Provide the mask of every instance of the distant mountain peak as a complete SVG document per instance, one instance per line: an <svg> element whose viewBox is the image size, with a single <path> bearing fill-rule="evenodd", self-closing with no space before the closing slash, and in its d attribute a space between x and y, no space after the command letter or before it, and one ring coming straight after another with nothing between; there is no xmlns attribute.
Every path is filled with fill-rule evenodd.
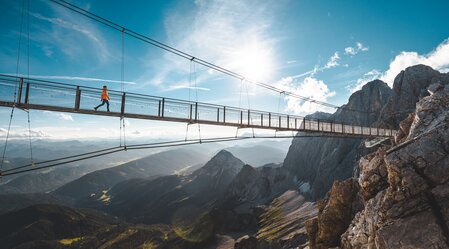
<svg viewBox="0 0 449 249"><path fill-rule="evenodd" d="M226 150L220 150L217 154L210 159L199 171L207 171L211 170L214 171L218 167L222 169L237 169L238 172L241 169L244 164L241 160L234 156L233 154Z"/></svg>

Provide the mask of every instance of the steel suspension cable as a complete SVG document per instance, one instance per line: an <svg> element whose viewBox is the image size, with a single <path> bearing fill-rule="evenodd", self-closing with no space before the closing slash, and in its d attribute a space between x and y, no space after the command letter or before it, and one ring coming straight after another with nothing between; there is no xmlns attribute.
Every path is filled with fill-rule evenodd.
<svg viewBox="0 0 449 249"><path fill-rule="evenodd" d="M239 100L239 104L238 109L241 109L241 103L242 95L243 83L244 79L241 79L240 82L240 87ZM239 133L240 126L237 126L236 129L235 137L239 136L238 135L238 131ZM242 126L242 122L243 122L241 119L241 124Z"/></svg>
<svg viewBox="0 0 449 249"><path fill-rule="evenodd" d="M273 139L296 138L303 138L326 137L331 137L349 139L362 139L356 136L350 137L335 135L319 134L321 135L306 135L284 136L277 136L243 137L231 137L209 138L204 139L200 140L190 140L186 141L182 140L163 142L150 143L146 144L138 145L129 145L127 150L149 149L156 148L162 148L182 146L209 143L224 142L240 140L251 139ZM53 164L30 168L22 167L8 170L4 172L3 176L13 175L37 170L44 169L66 164L84 160L107 155L123 151L126 150L122 147L118 147L114 150L103 150L104 152L97 154L81 157L67 161L61 162L57 162ZM54 162L58 160L50 160L46 162ZM85 155L91 154L93 153L85 153ZM44 162L40 162L41 165Z"/></svg>
<svg viewBox="0 0 449 249"><path fill-rule="evenodd" d="M189 65L189 79L188 94L189 112L189 116L190 122L187 122L186 124L185 141L187 141L188 137L189 127L191 123L192 117L192 110L191 97L192 79L192 67L193 62L194 61L190 60Z"/></svg>
<svg viewBox="0 0 449 249"><path fill-rule="evenodd" d="M121 43L122 47L121 56L121 88L122 94L125 94L125 88L124 84L125 74L125 39L124 34L125 30L123 27L121 34ZM125 118L122 112L121 121L123 129L123 144L126 151L126 125Z"/></svg>
<svg viewBox="0 0 449 249"><path fill-rule="evenodd" d="M245 84L247 96L248 106L248 111L250 112L251 108L249 94L248 88L248 84L246 82ZM251 126L252 130L252 134L254 138L255 136L254 127L253 123L253 119L250 113L249 113L250 117L249 117L251 122L252 128Z"/></svg>
<svg viewBox="0 0 449 249"><path fill-rule="evenodd" d="M30 72L30 0L27 0L27 78L29 78ZM25 112L27 112L28 131L28 135L30 154L30 162L33 166L34 165L33 152L32 143L31 132L30 109L29 109Z"/></svg>
<svg viewBox="0 0 449 249"><path fill-rule="evenodd" d="M193 70L194 74L193 76L195 91L196 98L196 102L198 102L198 89L197 84L196 65L194 61L192 59L193 66ZM201 124L199 123L197 123L198 127L198 131L199 141L201 144ZM196 111L198 116L196 117L199 121L200 118L199 116L200 114L200 113L197 109Z"/></svg>
<svg viewBox="0 0 449 249"><path fill-rule="evenodd" d="M344 109L352 112L367 113L371 113L373 112L338 106L327 102L315 100L309 97L302 96L290 91L286 91L266 83L249 79L238 73L232 71L199 58L168 45L136 32L122 26L105 18L99 16L95 14L63 0L49 0L52 2L102 24L115 30L120 31L125 30L125 34L176 55L189 60L193 60L199 64L232 77L240 79L244 79L249 82L272 91L278 92L278 93L282 92L286 95L308 102L312 101L320 105L338 110L339 109Z"/></svg>
<svg viewBox="0 0 449 249"><path fill-rule="evenodd" d="M10 132L12 121L14 115L14 111L16 103L17 97L17 84L15 84L14 91L14 103L12 107L8 126L7 133L5 139L4 150L3 148L2 158L0 166L0 177L2 176L2 172L4 164L6 153L8 143ZM20 61L21 43L22 38L23 28L25 6L25 0L22 0L22 7L21 14L20 29L18 43L17 57L16 68L16 78L18 79Z"/></svg>

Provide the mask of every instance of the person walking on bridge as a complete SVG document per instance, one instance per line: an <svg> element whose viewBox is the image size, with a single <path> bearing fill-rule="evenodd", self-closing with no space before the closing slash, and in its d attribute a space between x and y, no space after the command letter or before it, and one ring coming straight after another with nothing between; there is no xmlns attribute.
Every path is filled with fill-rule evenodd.
<svg viewBox="0 0 449 249"><path fill-rule="evenodd" d="M107 105L107 112L111 111L109 109L109 98L107 88L107 86L103 86L101 97L101 99L102 103L94 108L96 112L97 109L105 104Z"/></svg>

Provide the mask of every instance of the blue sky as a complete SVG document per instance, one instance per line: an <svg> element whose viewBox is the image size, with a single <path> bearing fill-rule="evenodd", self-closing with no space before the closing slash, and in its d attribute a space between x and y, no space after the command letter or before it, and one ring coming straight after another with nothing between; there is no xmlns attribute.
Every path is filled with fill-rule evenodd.
<svg viewBox="0 0 449 249"><path fill-rule="evenodd" d="M189 53L247 76L302 95L340 105L346 102L351 93L368 81L379 78L391 85L395 75L408 66L423 62L445 73L449 67L449 26L449 1L330 1L305 1L297 0L257 1L204 0L192 1L81 1L69 1L131 29ZM100 87L106 82L110 89L120 89L121 37L119 33L45 0L31 1L29 16L30 50L30 75L67 83ZM187 99L197 92L199 101L239 106L241 81L196 65L197 89L189 85L191 62L126 36L125 41L125 91ZM119 121L115 119L56 113L31 111L33 135L53 138L80 138L118 136ZM3 13L0 17L0 26L3 31L0 36L0 73L16 74L18 36L20 25L21 1L1 0L0 5ZM246 107L249 99L252 108L270 111L280 111L302 115L319 110L330 111L319 106L284 97L249 84L248 96L244 90L241 106ZM184 136L186 125L134 120L128 120L130 136ZM26 114L17 110L11 133L20 138L26 132ZM26 31L23 35L19 73L27 74ZM0 132L6 130L10 109L0 108ZM208 127L203 133L211 135L217 133L217 127ZM24 31L29 30L25 17Z"/></svg>

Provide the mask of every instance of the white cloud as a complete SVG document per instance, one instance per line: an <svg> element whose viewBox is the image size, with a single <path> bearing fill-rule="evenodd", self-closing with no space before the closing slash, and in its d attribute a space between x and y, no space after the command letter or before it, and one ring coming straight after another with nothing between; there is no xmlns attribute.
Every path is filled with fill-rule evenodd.
<svg viewBox="0 0 449 249"><path fill-rule="evenodd" d="M346 47L345 50L345 54L355 55L357 53L353 47Z"/></svg>
<svg viewBox="0 0 449 249"><path fill-rule="evenodd" d="M47 115L56 117L62 120L69 121L74 121L73 117L72 116L72 115L64 113L55 112L51 111L43 111L43 113Z"/></svg>
<svg viewBox="0 0 449 249"><path fill-rule="evenodd" d="M382 72L379 71L375 69L364 74L362 78L357 79L357 82L353 85L348 86L347 89L352 93L359 90L367 83L376 79L378 79L382 76Z"/></svg>
<svg viewBox="0 0 449 249"><path fill-rule="evenodd" d="M408 67L415 65L422 64L427 65L441 72L449 72L449 39L447 39L439 44L434 50L427 54L421 55L416 52L406 52L404 51L395 56L395 57L390 63L389 68L385 72L381 72L377 70L372 70L364 75L363 77L359 78L355 84L347 87L349 91L353 92L361 88L366 83L375 79L380 79L385 82L386 82L391 88L394 82L394 79L400 72Z"/></svg>
<svg viewBox="0 0 449 249"><path fill-rule="evenodd" d="M64 120L69 121L73 121L73 117L71 115L63 113L58 113L58 117L59 117Z"/></svg>
<svg viewBox="0 0 449 249"><path fill-rule="evenodd" d="M169 84L168 86L161 89L162 92L166 92L183 89L199 90L204 91L210 91L210 89L205 87L192 86L187 82L180 82L182 83L177 83ZM162 85L161 87L163 87Z"/></svg>
<svg viewBox="0 0 449 249"><path fill-rule="evenodd" d="M328 61L324 67L324 69L327 69L335 67L339 65L339 63L340 57L338 52L335 52Z"/></svg>
<svg viewBox="0 0 449 249"><path fill-rule="evenodd" d="M351 56L358 54L360 52L365 52L369 50L369 48L364 46L361 42L357 42L355 46L353 47L346 47L345 50L345 54L348 55L353 55Z"/></svg>
<svg viewBox="0 0 449 249"><path fill-rule="evenodd" d="M324 70L336 67L340 65L339 62L340 59L339 52L337 51L330 57L324 66L320 67L319 65L315 65L313 69L303 73L292 76L290 76L294 79L301 78L306 76L309 77L313 77L316 73L324 71Z"/></svg>
<svg viewBox="0 0 449 249"><path fill-rule="evenodd" d="M287 77L278 82L277 84L281 89L295 93L302 96L310 98L317 101L325 101L336 94L334 91L330 91L327 85L321 80L311 77L307 77L302 81L298 81L291 77ZM296 114L300 114L311 113L318 111L330 111L326 107L310 102L306 102L294 97L290 96L285 97L286 103L287 101L285 111L292 112Z"/></svg>
<svg viewBox="0 0 449 249"><path fill-rule="evenodd" d="M344 64L340 64L340 60L342 59L339 52L337 50L328 60L324 66L316 65L315 64L314 69L308 71L303 73L292 76L294 78L300 78L308 76L313 77L316 73L321 72L328 69L334 68L339 66L348 67L350 66L346 63ZM366 48L361 42L357 42L355 46L353 47L346 47L344 50L344 55L349 56L347 55L352 56L357 54L360 52L365 52L369 50L367 46Z"/></svg>
<svg viewBox="0 0 449 249"><path fill-rule="evenodd" d="M41 130L35 130L33 129L29 131L26 129L20 129L16 130L10 130L9 134L9 138L15 139L14 138L18 139L23 138L27 138L30 136L33 138L46 138L50 137L50 135ZM7 133L7 129L4 128L0 128L0 137L6 137Z"/></svg>
<svg viewBox="0 0 449 249"><path fill-rule="evenodd" d="M402 52L393 59L390 63L389 68L383 75L381 79L391 86L392 86L394 79L400 72L406 68L414 65L421 64L427 65L435 69L443 72L449 69L449 39L447 39L440 44L434 50L427 54L421 55L416 52Z"/></svg>

